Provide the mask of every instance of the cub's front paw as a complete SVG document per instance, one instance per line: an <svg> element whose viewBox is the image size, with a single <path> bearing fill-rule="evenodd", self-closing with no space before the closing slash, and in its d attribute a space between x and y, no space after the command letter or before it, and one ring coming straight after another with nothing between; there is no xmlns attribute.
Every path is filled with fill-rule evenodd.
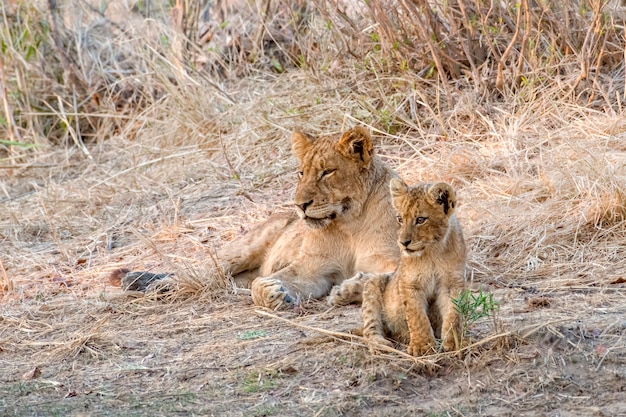
<svg viewBox="0 0 626 417"><path fill-rule="evenodd" d="M340 285L333 287L327 299L327 304L331 306L343 306L355 303L361 303L362 301L363 285L369 275L359 272L354 276L342 282Z"/></svg>
<svg viewBox="0 0 626 417"><path fill-rule="evenodd" d="M435 340L425 339L426 340L411 341L407 348L407 354L414 356L423 356L427 354L431 354L436 352L435 349Z"/></svg>
<svg viewBox="0 0 626 417"><path fill-rule="evenodd" d="M328 305L333 306L342 306L350 304L351 302L349 297L346 297L344 285L339 285L333 287L331 291L326 300Z"/></svg>
<svg viewBox="0 0 626 417"><path fill-rule="evenodd" d="M282 307L292 306L296 304L296 298L292 295L288 291L280 280L273 278L258 277L252 282L251 289L252 298L255 305L262 306L274 310L278 309Z"/></svg>
<svg viewBox="0 0 626 417"><path fill-rule="evenodd" d="M459 350L469 345L469 340L465 338L461 337L460 340L458 334L451 334L443 340L442 346L444 351L447 352Z"/></svg>
<svg viewBox="0 0 626 417"><path fill-rule="evenodd" d="M366 336L366 339L370 353L374 354L384 349L380 349L380 345L381 346L393 347L393 343L387 339L382 336L377 334L377 335Z"/></svg>

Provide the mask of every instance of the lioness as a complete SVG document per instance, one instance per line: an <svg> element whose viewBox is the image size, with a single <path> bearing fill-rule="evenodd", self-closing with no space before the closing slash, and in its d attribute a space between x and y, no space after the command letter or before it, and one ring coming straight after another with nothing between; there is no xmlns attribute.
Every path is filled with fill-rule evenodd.
<svg viewBox="0 0 626 417"><path fill-rule="evenodd" d="M320 298L328 294L332 287L358 272L379 273L395 270L401 254L396 244L394 212L388 190L389 181L397 176L374 152L371 136L364 127L356 127L342 134L312 138L301 132L294 132L291 139L292 150L299 161L298 181L295 193L295 206L297 214L281 214L272 217L242 238L229 243L217 255L225 271L231 274L238 286L251 286L252 298L255 304L273 309L283 305L295 304L301 299ZM122 283L123 288L143 289L145 273L128 273ZM352 302L359 302L362 296L352 293ZM152 282L149 275L145 282Z"/></svg>
<svg viewBox="0 0 626 417"><path fill-rule="evenodd" d="M252 299L255 304L273 309L285 304L296 304L300 299L320 298L328 294L332 287L358 272L379 273L396 270L400 253L395 241L394 213L388 190L389 181L397 176L374 152L371 136L364 127L356 127L342 134L312 138L301 132L294 132L291 139L292 150L299 161L298 181L294 199L298 217L286 215L271 218L241 241L230 242L219 254L225 270L232 274L238 285L246 285L252 277L251 287ZM358 293L353 301L361 301Z"/></svg>
<svg viewBox="0 0 626 417"><path fill-rule="evenodd" d="M466 250L461 227L455 215L456 198L452 188L448 183L422 184L410 187L397 178L390 181L390 190L399 225L398 244L402 251L399 268L395 273L358 275L334 290L330 301L336 304L348 304L356 288L362 286L362 302L363 336L378 343L390 345L385 335L408 345L407 352L415 357L435 350L435 336L442 338L444 351L454 350L461 339L458 314L451 300L464 289L464 277ZM342 299L342 293L349 294L347 299Z"/></svg>

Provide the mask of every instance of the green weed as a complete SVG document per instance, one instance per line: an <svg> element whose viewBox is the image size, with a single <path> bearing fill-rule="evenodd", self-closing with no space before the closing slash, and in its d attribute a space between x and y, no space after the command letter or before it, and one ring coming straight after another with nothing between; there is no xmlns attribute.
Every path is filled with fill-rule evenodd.
<svg viewBox="0 0 626 417"><path fill-rule="evenodd" d="M250 340L264 337L268 336L266 331L261 329L262 330L248 330L238 335L238 339L243 340Z"/></svg>
<svg viewBox="0 0 626 417"><path fill-rule="evenodd" d="M244 379L242 383L242 387L243 392L247 393L251 393L268 390L275 389L278 385L278 380L277 382L278 375L275 371L271 370L267 370L269 371L253 372L249 373Z"/></svg>
<svg viewBox="0 0 626 417"><path fill-rule="evenodd" d="M470 326L480 319L485 317L494 316L498 308L498 302L493 299L493 294L489 292L484 294L481 288L477 294L473 294L470 290L466 289L460 293L458 297L451 300L460 317L462 334L468 337L468 331Z"/></svg>

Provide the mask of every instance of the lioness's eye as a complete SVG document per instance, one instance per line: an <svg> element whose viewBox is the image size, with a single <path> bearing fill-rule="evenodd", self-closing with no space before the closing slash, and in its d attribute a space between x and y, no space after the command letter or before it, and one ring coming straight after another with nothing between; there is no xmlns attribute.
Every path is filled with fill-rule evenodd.
<svg viewBox="0 0 626 417"><path fill-rule="evenodd" d="M403 220L401 216L397 216L396 218L398 223L401 224L402 224Z"/></svg>
<svg viewBox="0 0 626 417"><path fill-rule="evenodd" d="M322 172L321 178L323 178L335 172L337 170L335 169L327 169Z"/></svg>
<svg viewBox="0 0 626 417"><path fill-rule="evenodd" d="M427 218L425 217L417 217L415 221L416 226L417 225L420 225L426 222Z"/></svg>
<svg viewBox="0 0 626 417"><path fill-rule="evenodd" d="M298 178L300 178L300 180L303 176L303 171L298 171L297 174Z"/></svg>

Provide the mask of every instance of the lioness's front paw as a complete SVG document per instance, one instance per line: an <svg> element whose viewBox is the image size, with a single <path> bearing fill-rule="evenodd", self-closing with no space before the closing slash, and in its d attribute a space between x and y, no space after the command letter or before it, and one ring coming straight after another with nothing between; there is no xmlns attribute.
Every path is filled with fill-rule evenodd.
<svg viewBox="0 0 626 417"><path fill-rule="evenodd" d="M296 304L296 298L290 294L279 279L259 277L252 282L251 289L252 297L254 304L268 308L273 310L278 308Z"/></svg>
<svg viewBox="0 0 626 417"><path fill-rule="evenodd" d="M426 340L412 341L410 342L407 348L407 354L414 356L423 356L431 353L435 353L435 340L424 339Z"/></svg>

